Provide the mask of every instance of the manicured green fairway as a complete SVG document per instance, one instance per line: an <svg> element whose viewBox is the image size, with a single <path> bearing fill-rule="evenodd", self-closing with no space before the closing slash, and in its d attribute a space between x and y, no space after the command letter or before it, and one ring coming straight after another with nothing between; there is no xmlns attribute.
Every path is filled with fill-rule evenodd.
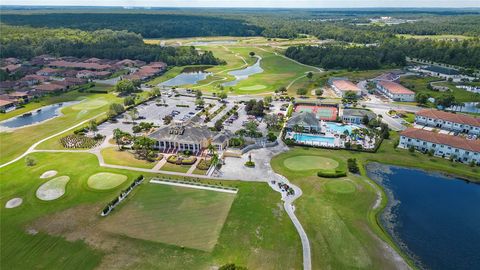
<svg viewBox="0 0 480 270"><path fill-rule="evenodd" d="M117 187L126 181L128 177L126 175L111 173L101 172L90 176L87 183L90 188L101 190L107 190L112 189Z"/></svg>
<svg viewBox="0 0 480 270"><path fill-rule="evenodd" d="M355 192L356 190L355 184L347 180L339 180L335 179L337 180L331 180L325 184L326 190L332 193L345 194L346 194Z"/></svg>
<svg viewBox="0 0 480 270"><path fill-rule="evenodd" d="M211 251L214 247L234 199L236 195L226 193L155 184L149 184L142 187L129 202L124 205L121 209L105 219L100 226L106 231L130 237L207 251Z"/></svg>
<svg viewBox="0 0 480 270"><path fill-rule="evenodd" d="M297 156L288 158L283 161L283 164L289 169L293 171L299 171L319 169L335 169L339 164L338 162L332 159L319 156L315 156L303 155L301 156Z"/></svg>
<svg viewBox="0 0 480 270"><path fill-rule="evenodd" d="M130 180L139 176L140 172L99 167L97 158L93 154L83 153L33 153L38 165L28 167L23 160L0 169L1 178L0 185L0 204L4 205L10 198L21 197L24 201L19 207L0 211L0 234L0 269L92 269L96 268L159 269L212 269L231 262L253 269L300 269L302 261L301 244L297 232L283 209L279 194L264 183L252 183L231 181L203 180L203 182L239 188L213 250L205 251L118 235L102 229L102 225L107 219L99 215L101 209L131 183L127 181L116 188L99 192L88 187L88 178L94 174L104 172L126 175ZM36 198L35 193L42 181L37 177L48 170L57 170L59 175L68 175L71 179L67 186L67 192L56 201L44 202ZM204 198L196 189L191 198L179 192L178 198L183 200L182 204L172 193L164 194L165 198L159 197L166 204L171 206L177 203L178 215L183 208L190 210L197 207L199 213L207 211L194 204L200 203L210 210L210 215L217 216L214 209L209 204L211 194ZM122 203L112 216L122 214L123 209L136 201L138 195L149 189L151 184L146 181L132 193L133 196ZM190 212L189 219L199 221L210 217L196 217L194 212ZM198 228L218 230L215 226L207 228L203 225ZM147 173L142 173L148 179L154 175ZM195 231L195 222L189 228ZM165 201L169 196L173 201ZM173 177L156 174L160 177ZM169 230L176 229L172 226Z"/></svg>
<svg viewBox="0 0 480 270"><path fill-rule="evenodd" d="M85 104L92 102L98 105L99 104L95 100L100 99L108 102L102 106L91 109L76 110L72 108L76 105L66 107L62 109L63 115L38 125L21 128L17 129L13 132L1 132L0 135L1 144L9 147L2 147L2 153L0 156L0 163L4 163L9 161L20 155L25 151L33 144L39 140L66 129L78 123L107 111L109 105L107 104L114 102L121 102L121 99L111 94L94 94L82 93L82 96L77 96L78 99L87 99ZM56 145L60 143L55 139L52 143ZM47 148L48 149L56 149L54 148Z"/></svg>

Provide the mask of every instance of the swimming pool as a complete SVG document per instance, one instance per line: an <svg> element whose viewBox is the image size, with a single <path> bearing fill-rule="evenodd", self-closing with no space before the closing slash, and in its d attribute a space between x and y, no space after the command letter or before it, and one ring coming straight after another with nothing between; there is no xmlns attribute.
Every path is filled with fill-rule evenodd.
<svg viewBox="0 0 480 270"><path fill-rule="evenodd" d="M308 142L312 141L313 142L326 143L332 145L334 145L334 138L332 137L325 137L320 135L300 134L294 134L293 137L296 141L303 142Z"/></svg>
<svg viewBox="0 0 480 270"><path fill-rule="evenodd" d="M357 129L358 127L351 125L342 125L332 122L326 122L326 126L327 130L330 130L338 134L343 134L345 131L346 130L351 134L353 129Z"/></svg>

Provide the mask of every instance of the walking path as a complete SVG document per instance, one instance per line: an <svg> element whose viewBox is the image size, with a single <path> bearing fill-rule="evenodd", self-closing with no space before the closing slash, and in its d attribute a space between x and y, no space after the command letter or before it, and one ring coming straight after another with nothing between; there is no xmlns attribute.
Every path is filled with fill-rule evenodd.
<svg viewBox="0 0 480 270"><path fill-rule="evenodd" d="M83 121L79 123L64 130L47 137L41 140L40 140L32 145L21 155L14 159L10 161L0 165L0 169L11 164L21 159L26 156L30 153L33 152L36 147L42 143L63 133L76 128L87 123L91 120L96 118L106 113L104 112L93 117ZM76 151L74 150L66 150L69 151ZM54 150L52 151L56 151L58 150ZM59 150L57 151L61 151L63 150Z"/></svg>

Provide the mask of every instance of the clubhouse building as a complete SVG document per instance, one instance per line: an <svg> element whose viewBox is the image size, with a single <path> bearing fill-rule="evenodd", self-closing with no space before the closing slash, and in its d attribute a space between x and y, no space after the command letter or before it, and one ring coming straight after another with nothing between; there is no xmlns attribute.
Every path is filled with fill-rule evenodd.
<svg viewBox="0 0 480 270"><path fill-rule="evenodd" d="M207 126L194 124L191 120L187 122L174 122L167 126L160 128L147 136L156 141L154 148L163 152L170 153L175 153L188 150L197 155L208 148L211 143L215 147L217 151L224 151L228 146L228 144L231 134L227 132L212 132Z"/></svg>
<svg viewBox="0 0 480 270"><path fill-rule="evenodd" d="M471 116L442 111L433 109L425 109L416 113L415 122L417 125L421 125L450 131L454 132L480 136L480 118L476 118Z"/></svg>
<svg viewBox="0 0 480 270"><path fill-rule="evenodd" d="M399 147L406 149L412 147L418 151L425 152L433 151L434 155L446 158L452 158L455 160L468 163L472 161L477 164L480 164L480 140L468 140L462 137L443 134L416 128L408 128L400 133Z"/></svg>
<svg viewBox="0 0 480 270"><path fill-rule="evenodd" d="M356 96L361 96L362 93L360 88L356 85L350 81L344 78L330 78L329 80L329 84L331 87L340 97L344 97L347 92L352 92L356 94Z"/></svg>
<svg viewBox="0 0 480 270"><path fill-rule="evenodd" d="M305 111L301 111L303 112L298 112L293 115L288 121L286 125L287 130L294 130L300 127L302 127L304 132L320 132L321 128L319 120L316 117L314 113Z"/></svg>
<svg viewBox="0 0 480 270"><path fill-rule="evenodd" d="M391 81L378 81L376 85L377 85L377 89L384 94L389 98L395 101L398 101L411 102L415 100L415 94L414 92L395 82Z"/></svg>
<svg viewBox="0 0 480 270"><path fill-rule="evenodd" d="M375 113L369 110L363 109L343 109L342 120L343 122L357 124L362 124L364 117L367 117L369 121L376 118L377 116Z"/></svg>

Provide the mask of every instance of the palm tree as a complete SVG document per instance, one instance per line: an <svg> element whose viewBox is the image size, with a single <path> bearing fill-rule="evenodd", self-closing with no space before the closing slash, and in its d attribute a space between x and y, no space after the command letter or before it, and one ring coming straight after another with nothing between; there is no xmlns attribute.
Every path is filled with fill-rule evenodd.
<svg viewBox="0 0 480 270"><path fill-rule="evenodd" d="M136 108L132 108L132 109L128 111L128 115L129 115L131 119L133 124L135 124L135 119L137 119L138 115L138 110Z"/></svg>
<svg viewBox="0 0 480 270"><path fill-rule="evenodd" d="M121 139L123 138L124 134L125 133L118 128L117 128L113 130L113 137L119 149L120 149Z"/></svg>

